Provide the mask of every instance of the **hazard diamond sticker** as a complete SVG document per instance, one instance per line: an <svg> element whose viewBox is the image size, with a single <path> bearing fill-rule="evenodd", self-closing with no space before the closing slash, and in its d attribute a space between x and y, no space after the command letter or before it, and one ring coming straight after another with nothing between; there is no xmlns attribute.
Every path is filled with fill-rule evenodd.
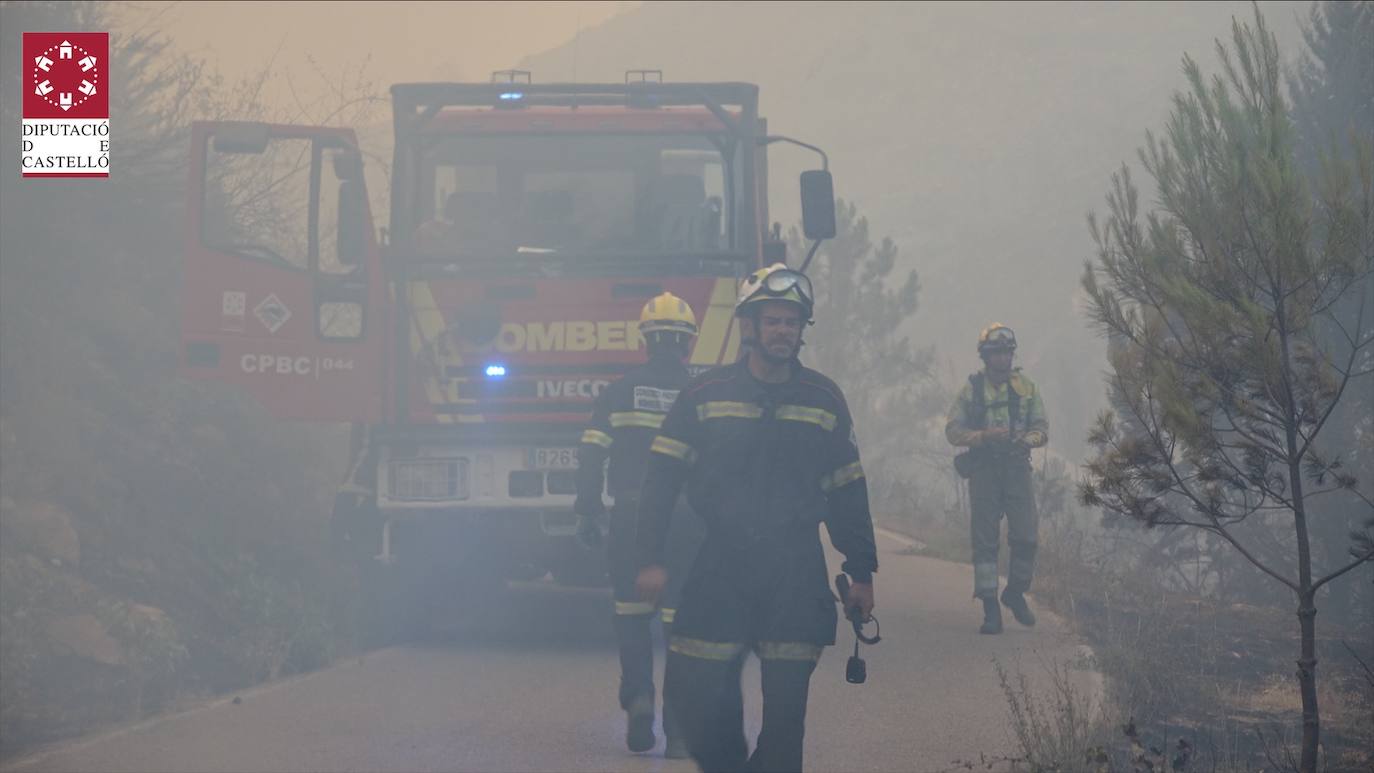
<svg viewBox="0 0 1374 773"><path fill-rule="evenodd" d="M270 294L254 308L254 314L270 333L275 334L290 318L292 314L285 304L274 294Z"/></svg>

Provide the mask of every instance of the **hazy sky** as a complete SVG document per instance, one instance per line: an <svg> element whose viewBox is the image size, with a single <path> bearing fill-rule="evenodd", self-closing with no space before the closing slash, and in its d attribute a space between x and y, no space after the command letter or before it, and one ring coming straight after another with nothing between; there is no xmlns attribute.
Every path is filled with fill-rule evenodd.
<svg viewBox="0 0 1374 773"><path fill-rule="evenodd" d="M287 100L293 87L304 96L324 90L321 73L334 80L356 81L359 65L367 60L366 75L381 92L396 82L435 80L486 80L492 70L511 67L526 55L549 49L572 39L580 28L591 27L639 3L620 0L609 2L466 2L462 3L302 2L137 2L120 9L124 31L150 24L163 28L186 52L201 56L231 82L258 74L271 62L270 97Z"/></svg>

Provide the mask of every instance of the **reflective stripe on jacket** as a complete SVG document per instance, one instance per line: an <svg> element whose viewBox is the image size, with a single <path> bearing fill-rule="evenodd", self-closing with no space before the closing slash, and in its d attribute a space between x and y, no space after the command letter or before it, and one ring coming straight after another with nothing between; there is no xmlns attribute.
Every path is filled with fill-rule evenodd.
<svg viewBox="0 0 1374 773"><path fill-rule="evenodd" d="M985 375L983 379L984 389L985 414L981 423L974 414L973 384L966 382L958 394L947 416L946 433L947 441L956 446L977 446L981 439L981 430L991 428L1010 428L1010 388L1019 396L1019 418L1013 432L1024 433L1025 446L1037 449L1048 442L1048 424L1040 391L1033 381L1017 369L1013 370L1008 382L994 385Z"/></svg>
<svg viewBox="0 0 1374 773"><path fill-rule="evenodd" d="M628 372L625 376L603 389L595 401L591 422L583 433L578 453L577 492L576 512L592 515L599 514L604 507L601 500L603 486L614 497L635 494L641 488L650 445L678 394L690 379L685 366L676 358L666 357L652 360ZM602 470L609 458L608 470Z"/></svg>
<svg viewBox="0 0 1374 773"><path fill-rule="evenodd" d="M790 380L779 384L757 382L743 361L702 374L684 388L651 445L642 499L638 536L642 564L661 563L673 502L685 485L688 502L707 524L708 542L736 547L745 562L753 546L820 546L817 525L824 521L834 546L847 557L842 568L858 581L867 582L878 567L867 490L849 411L840 388L822 374L796 364ZM826 590L823 567L820 591Z"/></svg>

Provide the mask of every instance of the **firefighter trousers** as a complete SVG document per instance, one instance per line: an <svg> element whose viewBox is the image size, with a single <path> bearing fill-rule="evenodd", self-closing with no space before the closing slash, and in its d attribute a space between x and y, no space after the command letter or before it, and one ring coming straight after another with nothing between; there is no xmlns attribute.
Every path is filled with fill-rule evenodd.
<svg viewBox="0 0 1374 773"><path fill-rule="evenodd" d="M720 657L704 657L669 651L665 679L665 693L675 712L692 755L704 773L749 772L796 772L802 769L806 711L809 694L809 683L816 664L815 658L760 658L763 705L763 723L752 756L748 752L744 729L741 671L747 652L741 645L736 654Z"/></svg>
<svg viewBox="0 0 1374 773"><path fill-rule="evenodd" d="M668 563L669 581L658 606L640 600L635 585L638 568L635 544L638 504L634 498L621 496L612 507L608 551L615 609L614 628L618 645L621 670L619 701L623 710L653 711L655 692L653 677L654 658L651 625L655 611L661 614L665 642L669 638L683 581L699 546L701 529L695 514L681 506L675 513L668 545ZM671 738L679 735L672 714L665 704L664 731Z"/></svg>
<svg viewBox="0 0 1374 773"><path fill-rule="evenodd" d="M619 700L622 710L633 713L653 713L655 692L653 678L653 644L651 628L653 614L616 614L614 623L621 667L621 678L619 692ZM671 701L671 689L664 683L663 728L665 734L669 739L685 737L676 711ZM671 635L671 624L666 621L663 625L664 641L668 640Z"/></svg>
<svg viewBox="0 0 1374 773"><path fill-rule="evenodd" d="M1007 591L1021 594L1029 589L1033 580L1038 542L1038 515L1032 491L1031 468L1028 459L1012 457L987 460L976 469L969 482L971 518L972 558L974 569L974 597L979 598L995 598L998 587L998 560L1001 518L1006 517L1009 559Z"/></svg>

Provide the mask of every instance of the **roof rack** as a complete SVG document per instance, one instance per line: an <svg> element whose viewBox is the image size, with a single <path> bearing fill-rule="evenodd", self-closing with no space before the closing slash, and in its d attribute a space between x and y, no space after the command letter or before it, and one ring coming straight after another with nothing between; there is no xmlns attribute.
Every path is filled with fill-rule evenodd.
<svg viewBox="0 0 1374 773"><path fill-rule="evenodd" d="M485 83L414 83L396 84L391 87L395 117L397 136L419 129L445 107L514 107L513 101L522 106L572 107L577 106L702 106L711 111L731 133L752 136L757 133L758 88L755 84L738 82L688 83L664 83L647 79L622 83L565 83L537 84L513 81ZM518 83L518 89L512 89L512 83Z"/></svg>
<svg viewBox="0 0 1374 773"><path fill-rule="evenodd" d="M497 70L492 72L490 82L494 84L501 83L507 84L520 83L519 79L523 77L523 83L528 85L532 83L531 71L515 69L505 69L503 70Z"/></svg>

